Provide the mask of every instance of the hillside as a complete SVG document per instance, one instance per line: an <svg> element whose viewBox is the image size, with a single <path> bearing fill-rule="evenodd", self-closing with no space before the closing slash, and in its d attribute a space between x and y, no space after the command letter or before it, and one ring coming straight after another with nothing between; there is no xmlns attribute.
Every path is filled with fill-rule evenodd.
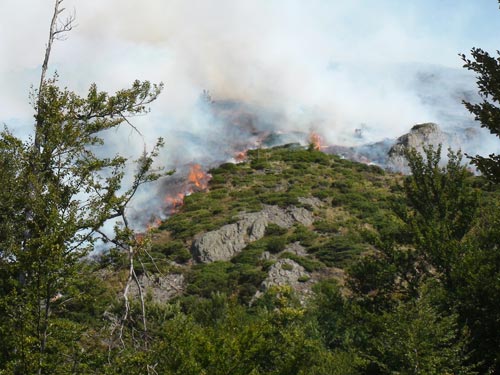
<svg viewBox="0 0 500 375"><path fill-rule="evenodd" d="M51 300L52 333L47 339L46 373L119 374L368 374L413 373L416 366L422 370L416 373L485 373L496 370L498 354L498 286L500 209L499 187L469 173L452 154L445 169L438 167L440 157L430 149L425 157L411 154L412 177L387 172L376 166L354 162L295 144L249 151L239 164L225 163L205 173L195 166L194 186L186 196L166 196L172 214L166 221L155 221L147 232L135 236L132 242L119 242L96 259L77 263L66 289L58 291ZM0 308L10 312L7 300Z"/></svg>
<svg viewBox="0 0 500 375"><path fill-rule="evenodd" d="M227 163L209 171L212 177L207 191L197 192L185 197L183 206L170 218L153 231L150 255L155 261L155 266L148 264L147 271L155 274L157 268L163 273L171 272L172 267L183 275L187 285L176 285L187 294L207 297L213 292L223 292L229 295L236 293L241 301L246 303L269 286L269 273L276 272L276 267L290 268L278 283L286 284L288 279L297 289L309 291L311 284L326 277L335 276L342 282L343 269L364 253L373 251L373 243L382 235L397 232L400 222L392 210L393 205L402 204L401 184L402 176L386 173L378 167L353 162L292 144L287 146L249 151L245 162L237 164Z"/></svg>
<svg viewBox="0 0 500 375"><path fill-rule="evenodd" d="M380 373L419 366L467 373L493 366L497 350L469 353L476 348L491 348L496 345L494 316L499 288L492 265L498 263L497 229L485 227L486 222L498 222L499 191L484 179L471 176L452 156L446 169L419 163L425 160L414 154L414 177L390 173L376 166L354 162L295 144L290 145L248 151L245 160L237 164L227 163L209 171L211 178L208 184L176 201L171 217L144 235L147 250L139 257L136 267L139 285L131 285L132 311L138 319L143 316L137 303L141 293L146 296L148 321L154 353L168 348L169 353L160 356L169 373L224 373L228 365L233 373L313 374ZM101 259L96 271L104 281L104 288L121 295L115 284L128 265L118 253L112 251ZM120 308L107 311L108 320L117 321ZM126 325L131 331L145 329L138 321ZM189 363L197 370L187 371L185 363ZM426 158L439 162L430 151ZM464 336L466 326L474 332ZM418 357L411 357L415 351L422 351Z"/></svg>

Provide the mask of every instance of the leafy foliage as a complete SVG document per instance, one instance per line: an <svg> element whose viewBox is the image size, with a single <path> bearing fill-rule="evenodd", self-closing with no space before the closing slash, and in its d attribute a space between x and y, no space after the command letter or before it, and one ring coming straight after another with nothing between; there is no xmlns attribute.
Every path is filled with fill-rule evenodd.
<svg viewBox="0 0 500 375"><path fill-rule="evenodd" d="M477 81L478 91L484 102L474 104L469 102L464 102L465 106L471 113L475 115L475 119L480 122L481 127L488 129L495 137L500 137L500 110L499 106L500 100L500 57L496 57L492 56L487 52L479 48L474 48L471 50L472 60L468 58L462 53L461 58L465 62L464 67L476 73L477 75ZM478 155L471 157L472 163L489 179L494 182L500 183L500 155L491 154L488 158Z"/></svg>

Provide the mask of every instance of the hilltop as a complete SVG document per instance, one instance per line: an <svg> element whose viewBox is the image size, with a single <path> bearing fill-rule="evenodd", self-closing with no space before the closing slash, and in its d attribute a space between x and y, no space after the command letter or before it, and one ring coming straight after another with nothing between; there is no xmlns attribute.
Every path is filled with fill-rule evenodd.
<svg viewBox="0 0 500 375"><path fill-rule="evenodd" d="M496 344L495 328L496 300L499 292L494 264L498 261L498 226L488 227L485 223L498 222L499 190L481 177L475 177L460 164L460 158L450 155L446 168L439 167L439 155L435 150L424 148L425 157L409 153L412 176L388 172L375 165L362 164L296 144L249 151L241 162L223 164L199 176L208 185L193 189L173 206L173 215L140 238L145 251L137 253L136 265L137 282L130 287L130 314L136 318L121 328L136 349L142 345L136 334L144 329L143 317L147 318L151 349L150 356L172 374L207 372L217 374L231 368L231 373L282 374L337 374L388 373L387 369L439 368L443 371L471 373L481 358L492 363L497 352L485 349L469 354L475 348L493 348ZM121 309L115 300L121 296L129 262L121 252L112 250L91 268L100 281L105 321L94 325L118 327ZM123 352L114 358L133 358L136 354ZM109 343L113 353L121 347L116 340ZM90 315L97 319L102 312L96 309ZM145 300L145 311L140 306L140 299ZM470 337L464 329L472 329Z"/></svg>
<svg viewBox="0 0 500 375"><path fill-rule="evenodd" d="M496 367L499 287L498 282L500 210L500 190L482 177L475 177L462 166L458 156L450 155L446 168L439 167L439 153L425 147L426 156L408 154L413 175L394 174L377 166L355 162L295 143L271 148L250 150L236 163L225 163L206 172L194 165L188 177L191 181L167 197L171 215L166 221L155 220L149 230L113 247L96 259L77 262L68 288L58 290L51 299L52 334L47 340L47 366L51 373L158 374L368 374L411 373L416 365L425 373L472 373Z"/></svg>
<svg viewBox="0 0 500 375"><path fill-rule="evenodd" d="M179 293L206 297L215 292L223 292L232 295L236 293L241 301L247 303L271 285L292 283L296 289L309 292L313 283L333 275L343 283L343 269L364 253L373 252L373 244L379 236L398 231L400 221L392 210L393 206L402 204L401 183L402 175L388 173L376 166L357 163L295 144L248 151L246 161L237 164L227 163L209 171L212 177L207 190L193 193L185 197L183 206L172 216L152 232L151 258L146 260L148 273L177 273L182 276L174 279L184 281L163 294L170 297ZM285 271L279 281L269 280L279 267ZM157 278L156 294L161 295L162 282L163 278ZM143 281L151 288L150 281Z"/></svg>

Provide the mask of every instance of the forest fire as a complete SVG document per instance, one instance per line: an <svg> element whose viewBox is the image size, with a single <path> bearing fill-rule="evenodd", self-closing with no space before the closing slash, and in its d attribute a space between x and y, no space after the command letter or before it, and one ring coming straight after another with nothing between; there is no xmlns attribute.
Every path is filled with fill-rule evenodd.
<svg viewBox="0 0 500 375"><path fill-rule="evenodd" d="M208 183L212 176L204 171L199 164L193 164L190 168L186 180L174 191L170 190L166 195L164 199L165 209L166 216L174 215L184 203L184 197L194 192L201 191L206 191L208 188Z"/></svg>
<svg viewBox="0 0 500 375"><path fill-rule="evenodd" d="M174 195L168 195L164 198L164 202L166 205L168 213L169 214L175 213L178 209L178 208L182 206L184 201L185 193L178 193Z"/></svg>
<svg viewBox="0 0 500 375"><path fill-rule="evenodd" d="M199 164L196 164L192 165L189 172L188 179L189 183L194 184L198 189L199 190L206 190L208 186L208 182L211 178L211 175L203 171L201 166Z"/></svg>
<svg viewBox="0 0 500 375"><path fill-rule="evenodd" d="M313 147L316 150L320 151L325 148L328 146L323 145L323 141L321 136L317 133L313 132L311 132L309 138L310 143Z"/></svg>
<svg viewBox="0 0 500 375"><path fill-rule="evenodd" d="M162 208L162 212L150 218L145 226L146 226L144 233L138 235L137 240L141 241L144 234L159 227L165 219L178 212L180 208L184 205L184 198L195 192L207 191L209 182L212 176L204 171L199 164L192 164L187 173L181 174L185 177L181 177L171 180L171 184L166 184L163 189L164 195Z"/></svg>
<svg viewBox="0 0 500 375"><path fill-rule="evenodd" d="M242 162L246 160L247 158L247 151L242 151L237 153L234 158L237 163Z"/></svg>

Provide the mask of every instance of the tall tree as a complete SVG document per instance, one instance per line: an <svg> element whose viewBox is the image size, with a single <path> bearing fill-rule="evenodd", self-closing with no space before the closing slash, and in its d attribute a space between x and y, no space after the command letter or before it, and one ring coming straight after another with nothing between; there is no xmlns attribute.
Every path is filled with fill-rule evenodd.
<svg viewBox="0 0 500 375"><path fill-rule="evenodd" d="M96 234L106 221L113 218L125 219L126 208L140 185L160 177L161 171L152 169L153 159L162 143L161 139L150 153L145 152L137 161L137 171L132 185L128 190L122 186L122 180L128 167L126 159L120 156L100 158L95 151L104 144L101 134L106 130L116 128L124 123L131 125L128 118L148 112L147 105L156 99L162 90L162 85L136 81L130 88L118 91L113 95L98 90L95 84L91 86L86 97L82 97L67 89L58 87L57 76L46 78L52 43L72 28L73 17L59 23L62 0L56 0L38 89L32 93L35 122L32 137L26 141L19 140L6 129L0 135L0 173L4 186L1 193L0 208L0 287L0 312L3 318L0 324L2 339L0 354L0 369L15 374L69 373L62 365L56 370L49 356L61 354L50 350L54 345L51 332L54 302L64 297L79 268L79 262L92 246ZM134 250L128 242L127 249L132 263ZM132 236L126 227L129 241Z"/></svg>
<svg viewBox="0 0 500 375"><path fill-rule="evenodd" d="M439 273L445 283L451 283L451 270L462 250L461 243L464 237L472 229L477 208L477 195L467 182L467 178L470 174L461 163L462 158L461 153L448 152L448 162L445 168L441 168L439 164L441 157L441 147L435 150L431 146L424 148L424 155L420 155L415 149L409 149L406 155L412 174L405 180L406 197L410 208L404 218L408 224L413 235L418 255L425 261L426 265Z"/></svg>
<svg viewBox="0 0 500 375"><path fill-rule="evenodd" d="M473 59L469 59L464 53L460 55L463 61L465 62L464 67L476 73L478 92L483 101L475 104L465 101L464 104L469 111L475 115L475 119L481 123L481 127L488 129L491 133L500 139L500 51L497 51L497 56L492 56L487 52L479 48L472 48L471 53ZM500 183L500 155L496 154L490 154L487 158L479 155L471 157L471 162L490 180L496 183Z"/></svg>

